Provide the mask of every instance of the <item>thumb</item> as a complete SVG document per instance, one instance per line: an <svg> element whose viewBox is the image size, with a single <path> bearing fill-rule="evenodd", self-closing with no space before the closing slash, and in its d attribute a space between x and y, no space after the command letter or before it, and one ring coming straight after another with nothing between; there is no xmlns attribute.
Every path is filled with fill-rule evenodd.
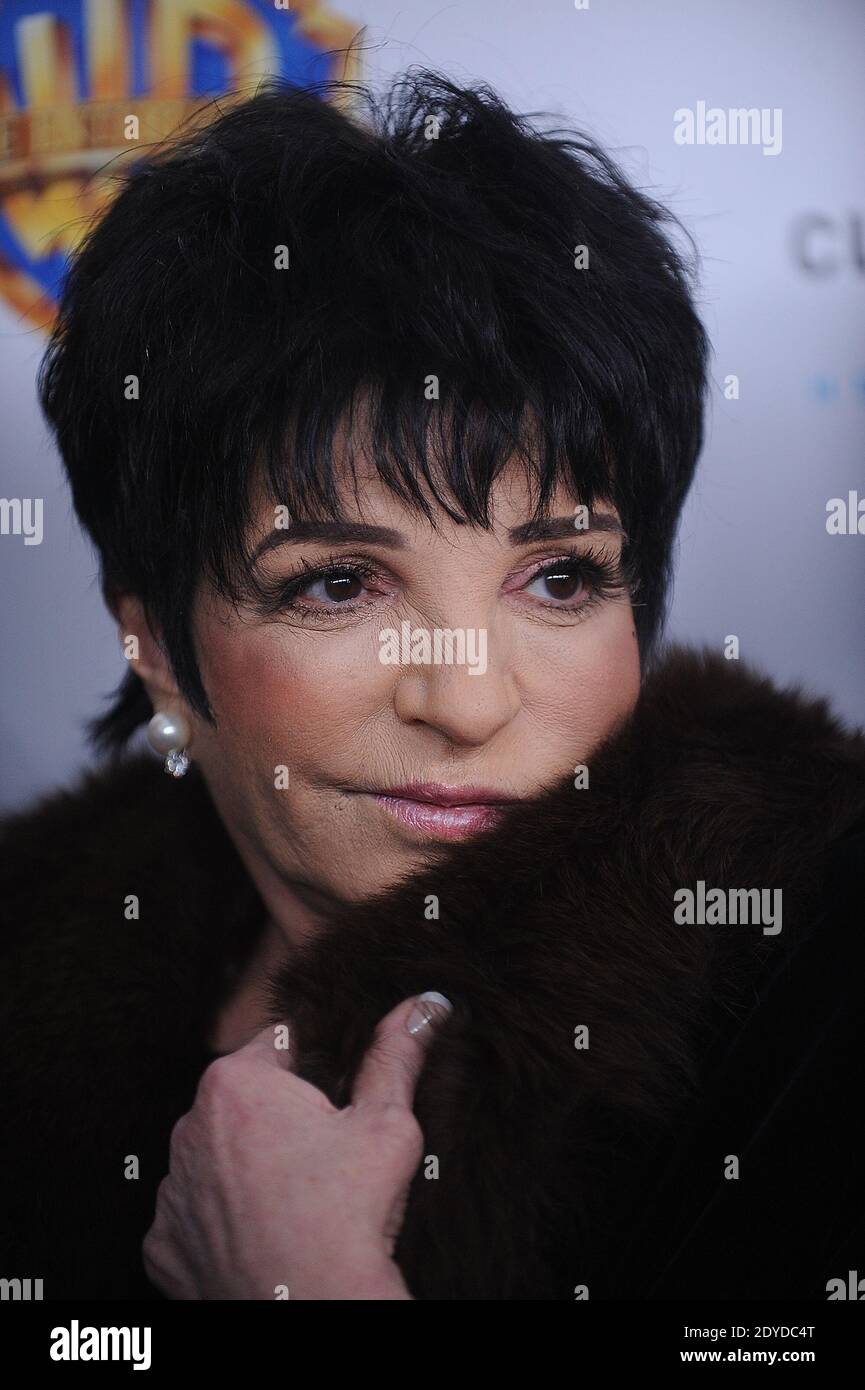
<svg viewBox="0 0 865 1390"><path fill-rule="evenodd" d="M380 1021L375 1031L372 1042L362 1062L353 1087L352 1103L399 1104L412 1109L416 1085L427 1054L427 1045L435 1030L447 1018L453 1006L445 996L435 991L427 991L415 998L403 1001Z"/></svg>

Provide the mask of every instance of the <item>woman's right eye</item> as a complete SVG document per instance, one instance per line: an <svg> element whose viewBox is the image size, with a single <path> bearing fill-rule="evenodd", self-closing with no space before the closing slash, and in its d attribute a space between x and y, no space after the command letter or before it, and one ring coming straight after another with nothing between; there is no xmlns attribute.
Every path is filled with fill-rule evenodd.
<svg viewBox="0 0 865 1390"><path fill-rule="evenodd" d="M378 578L376 570L371 566L356 563L350 564L321 566L315 569L309 568L284 583L279 590L276 608L314 615L335 615L341 610L350 612L368 606L370 601L361 598L365 591L369 593ZM371 600L376 595L372 591Z"/></svg>
<svg viewBox="0 0 865 1390"><path fill-rule="evenodd" d="M329 600L338 604L355 599L363 590L364 586L361 577L355 572L330 571L316 578L308 579L300 588L295 591L297 595L311 596L323 601Z"/></svg>

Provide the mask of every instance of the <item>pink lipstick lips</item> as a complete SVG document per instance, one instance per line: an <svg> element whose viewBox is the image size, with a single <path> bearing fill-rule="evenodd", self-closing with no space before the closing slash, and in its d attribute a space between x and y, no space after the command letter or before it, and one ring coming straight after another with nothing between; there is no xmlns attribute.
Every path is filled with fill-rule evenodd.
<svg viewBox="0 0 865 1390"><path fill-rule="evenodd" d="M434 783L413 783L371 794L384 809L404 826L422 835L443 839L461 839L490 828L499 820L506 806L516 799L494 789L473 786L457 787Z"/></svg>

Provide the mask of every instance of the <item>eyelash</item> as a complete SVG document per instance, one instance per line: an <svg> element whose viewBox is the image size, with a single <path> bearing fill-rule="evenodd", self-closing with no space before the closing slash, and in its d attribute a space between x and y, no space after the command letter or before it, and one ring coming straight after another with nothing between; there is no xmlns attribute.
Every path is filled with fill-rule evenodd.
<svg viewBox="0 0 865 1390"><path fill-rule="evenodd" d="M537 605L549 610L580 615L602 603L629 593L629 583L621 562L600 550L588 549L577 554L565 554L542 564L530 576L523 588L541 579L564 573L582 580L589 589L576 602L545 600L536 600ZM303 589L321 579L343 576L371 580L382 580L380 570L367 559L340 556L328 559L313 566L303 562L303 571L263 594L260 610L264 616L273 616L287 611L304 618L330 620L368 608L371 604L348 601L314 608L298 601Z"/></svg>

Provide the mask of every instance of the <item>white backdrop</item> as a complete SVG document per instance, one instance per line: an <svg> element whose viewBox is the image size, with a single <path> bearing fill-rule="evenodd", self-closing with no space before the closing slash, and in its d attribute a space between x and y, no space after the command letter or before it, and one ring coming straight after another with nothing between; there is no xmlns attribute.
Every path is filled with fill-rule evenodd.
<svg viewBox="0 0 865 1390"><path fill-rule="evenodd" d="M440 68L458 80L485 79L520 111L552 111L601 140L642 187L671 206L696 236L704 259L700 308L715 349L707 443L681 528L678 574L668 636L721 646L727 633L739 636L741 654L776 677L828 695L850 723L865 724L865 534L828 535L826 502L854 490L865 500L862 440L865 417L865 220L862 145L865 123L865 2L858 0L596 0L578 10L572 0L466 0L448 5L426 0L356 0L339 13L366 26L363 75L376 83L414 63ZM22 535L0 534L2 688L0 692L0 804L12 807L61 782L90 759L81 728L126 670L112 623L102 609L93 554L78 533L57 460L36 410L34 376L44 337L0 301L0 355L4 448L1 496L44 498L43 543L25 547ZM707 107L781 109L782 144L776 156L753 144L677 144L674 112ZM731 373L739 380L739 399L727 400L722 386Z"/></svg>

